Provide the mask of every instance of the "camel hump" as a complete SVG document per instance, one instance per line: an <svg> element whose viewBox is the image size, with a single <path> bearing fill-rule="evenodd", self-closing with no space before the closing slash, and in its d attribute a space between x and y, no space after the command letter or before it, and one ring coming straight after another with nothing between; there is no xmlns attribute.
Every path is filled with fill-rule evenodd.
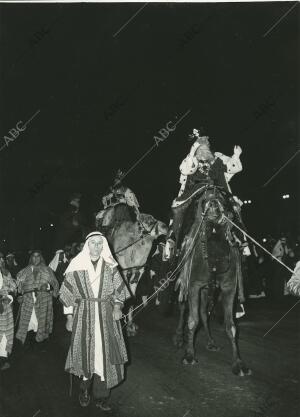
<svg viewBox="0 0 300 417"><path fill-rule="evenodd" d="M134 208L129 206L124 203L120 203L113 206L107 207L106 209L99 212L96 217L96 223L97 229L101 231L100 229L104 226L106 228L112 228L125 222L135 223L137 220L137 214Z"/></svg>
<svg viewBox="0 0 300 417"><path fill-rule="evenodd" d="M132 222L136 222L137 220L137 216L136 212L133 207L129 206L125 203L121 203L114 206L114 223L122 223L128 221Z"/></svg>

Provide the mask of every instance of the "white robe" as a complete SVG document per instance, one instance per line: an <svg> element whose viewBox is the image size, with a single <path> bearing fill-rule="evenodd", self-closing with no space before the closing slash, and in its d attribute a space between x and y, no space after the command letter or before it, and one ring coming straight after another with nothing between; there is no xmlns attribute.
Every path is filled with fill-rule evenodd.
<svg viewBox="0 0 300 417"><path fill-rule="evenodd" d="M30 320L28 327L28 332L32 330L35 332L39 331L38 330L38 321L34 305L35 305L36 301L36 297L34 293L32 293L33 301L33 308ZM48 282L47 287L48 291L50 289L50 285ZM34 268L32 266L32 272Z"/></svg>
<svg viewBox="0 0 300 417"><path fill-rule="evenodd" d="M6 348L7 344L7 339L5 334L4 333L0 343L0 357L7 357L8 355Z"/></svg>
<svg viewBox="0 0 300 417"><path fill-rule="evenodd" d="M8 354L6 349L7 345L7 338L5 333L4 333L0 341L0 357L8 357ZM3 276L0 270L0 290L2 289L4 281L3 278ZM13 300L11 296L8 296L12 299L11 300L10 305Z"/></svg>
<svg viewBox="0 0 300 417"><path fill-rule="evenodd" d="M28 327L28 332L32 330L35 332L37 332L38 328L38 322L35 310L35 308L33 305L33 308L30 320ZM32 293L33 299L34 304L35 304L36 300L36 297L34 293Z"/></svg>

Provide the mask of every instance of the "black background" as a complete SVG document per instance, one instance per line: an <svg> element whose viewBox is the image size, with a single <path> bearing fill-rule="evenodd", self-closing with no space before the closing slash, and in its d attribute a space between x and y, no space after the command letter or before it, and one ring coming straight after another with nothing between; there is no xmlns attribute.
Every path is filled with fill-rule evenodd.
<svg viewBox="0 0 300 417"><path fill-rule="evenodd" d="M296 169L299 164L299 154L267 186L262 185L298 150L298 96L299 6L295 7L270 32L265 34L295 3L176 4L148 4L120 32L115 34L143 5L135 4L0 4L1 40L0 145L5 144L4 137L20 120L24 122L39 111L23 133L0 152L0 185L1 211L0 236L4 249L28 248L32 241L32 232L41 246L50 246L54 230L49 225L54 223L74 192L82 192L84 209L90 214L100 209L101 197L107 190L118 167L126 171L155 143L153 137L170 121L177 121L187 110L192 110L178 125L175 131L127 175L125 182L136 194L143 210L167 222L172 199L178 194L179 164L192 146L187 137L194 127L204 126L214 150L231 156L235 144L241 145L243 152L241 158L245 169L231 181L232 191L242 199L251 199L253 204L243 207L243 214L249 230L254 236L262 236L266 233L278 234L281 230L295 232L298 212L296 196L299 191L299 183ZM45 185L34 195L29 190L46 177ZM290 200L280 198L285 192L290 194Z"/></svg>

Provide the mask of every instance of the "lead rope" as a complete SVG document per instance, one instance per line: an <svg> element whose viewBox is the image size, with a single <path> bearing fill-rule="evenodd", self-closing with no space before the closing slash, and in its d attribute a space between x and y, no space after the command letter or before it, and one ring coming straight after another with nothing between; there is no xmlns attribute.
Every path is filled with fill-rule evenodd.
<svg viewBox="0 0 300 417"><path fill-rule="evenodd" d="M188 257L189 256L193 249L194 243L203 223L205 217L209 206L209 204L207 204L204 211L201 216L203 216L196 232L192 240L191 244L191 248L183 257L179 264L167 279L152 295L147 298L147 302L148 302L153 298L154 298L159 291L169 282L170 282L175 275L182 270L185 264L187 256ZM132 316L132 319L145 308L145 307L144 303L140 303L139 305L134 308L131 312L131 314L135 311L140 308L140 309L137 313ZM124 315L122 315L122 318L126 320L126 318L130 315L128 314ZM185 261L183 265L181 267L182 262ZM126 325L126 324L122 326L123 329Z"/></svg>
<svg viewBox="0 0 300 417"><path fill-rule="evenodd" d="M225 214L223 214L224 218L225 218L234 226L246 236L259 247L272 257L275 260L283 266L290 272L291 272L293 275L294 271L281 261L278 259L270 252L259 243L246 232L242 229L234 222L228 218Z"/></svg>
<svg viewBox="0 0 300 417"><path fill-rule="evenodd" d="M142 234L137 240L132 242L126 246L122 248L115 252L114 251L114 255L116 255L134 245L142 240L147 236L151 235L151 233L154 228L158 223L158 221L156 221L153 225L150 230L147 230L143 224L141 221L141 223L144 229L145 234L144 235Z"/></svg>

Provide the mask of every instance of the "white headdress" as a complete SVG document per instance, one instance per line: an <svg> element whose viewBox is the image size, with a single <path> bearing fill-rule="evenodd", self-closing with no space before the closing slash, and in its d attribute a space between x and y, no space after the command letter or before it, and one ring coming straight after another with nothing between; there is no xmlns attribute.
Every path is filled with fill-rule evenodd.
<svg viewBox="0 0 300 417"><path fill-rule="evenodd" d="M82 270L89 270L91 266L91 259L88 245L89 239L95 236L101 236L103 245L102 250L99 256L112 267L118 265L112 255L107 241L105 237L101 233L96 231L89 234L86 238L85 244L81 252L77 256L73 258L65 272L65 274L71 272Z"/></svg>
<svg viewBox="0 0 300 417"><path fill-rule="evenodd" d="M59 261L60 254L62 253L64 254L63 258L63 262L66 263L67 261L67 259L63 250L57 250L54 257L49 264L49 267L55 272L57 269Z"/></svg>

